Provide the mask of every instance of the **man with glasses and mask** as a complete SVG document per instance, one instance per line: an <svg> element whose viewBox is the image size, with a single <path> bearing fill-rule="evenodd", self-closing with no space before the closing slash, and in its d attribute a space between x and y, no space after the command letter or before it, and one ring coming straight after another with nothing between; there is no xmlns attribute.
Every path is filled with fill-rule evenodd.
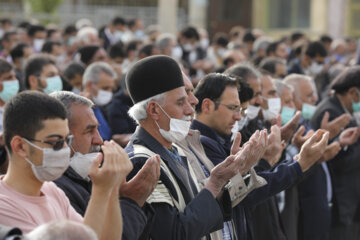
<svg viewBox="0 0 360 240"><path fill-rule="evenodd" d="M65 193L69 199L71 204L80 215L84 216L91 194L91 181L89 177L89 170L92 163L98 154L103 141L98 130L98 122L92 110L93 104L89 99L70 92L62 91L51 93L51 96L61 101L66 106L70 133L74 136L72 144L70 147L71 151L70 165L62 176L54 181ZM148 160L146 165L142 169L131 181L122 185L120 195L122 198L120 202L124 220L127 219L124 223L123 239L138 239L147 221L147 217L140 208L143 207L145 211L147 206L144 207L145 201L156 185L160 174L159 170L160 168L158 159L153 158ZM149 218L152 215L148 214Z"/></svg>
<svg viewBox="0 0 360 240"><path fill-rule="evenodd" d="M24 75L25 87L29 90L40 91L44 92L48 94L55 91L59 91L63 89L63 83L59 75L59 71L56 65L56 60L52 56L44 54L39 54L33 56L29 58L25 66Z"/></svg>
<svg viewBox="0 0 360 240"><path fill-rule="evenodd" d="M4 114L4 135L6 147L9 154L9 167L7 173L0 178L0 224L16 226L26 233L40 225L50 221L67 219L78 222L82 222L92 228L100 239L120 239L122 232L122 218L118 200L120 184L132 169L132 165L122 148L112 142L105 142L102 147L103 153L98 155L90 167L90 177L92 181L92 193L84 219L73 209L63 191L51 182L61 176L69 165L71 142L73 138L69 133L66 109L61 102L43 93L26 91L19 94L6 103ZM102 168L98 167L103 160ZM111 225L105 224L111 221Z"/></svg>
<svg viewBox="0 0 360 240"><path fill-rule="evenodd" d="M360 164L359 159L360 149L359 132L358 128L359 124L360 96L360 67L356 66L346 70L333 80L330 86L336 93L320 102L310 122L312 127L316 129L321 127L323 116L328 113L329 119L333 120L346 113L352 115L350 122L346 127L355 129L349 133L350 137L346 145L350 143L347 147L343 147L339 154L329 161L328 164L331 175L333 193L332 222L330 233L330 240L345 239L359 239L359 222L356 220L359 219L360 191L358 186L360 182ZM341 143L341 134L339 139Z"/></svg>
<svg viewBox="0 0 360 240"><path fill-rule="evenodd" d="M133 176L145 163L149 156L160 155L161 161L161 170L160 179L154 191L147 200L155 210L155 216L151 226L149 226L143 234L149 235L153 239L201 239L207 236L212 232L223 228L223 222L230 219L231 203L226 191L222 193L223 187L227 184L228 180L238 173L242 159L249 151L249 147L225 159L223 163L212 169L208 179L203 187L198 186L194 171L186 156L180 148L176 147L173 143L184 139L189 133L190 121L194 112L185 89L181 71L175 60L166 56L153 56L138 61L127 74L126 81L129 93L135 105L128 112L139 124L126 149L134 164L134 170L130 173L129 177Z"/></svg>
<svg viewBox="0 0 360 240"><path fill-rule="evenodd" d="M224 74L210 74L201 80L195 91L195 95L198 99L199 103L196 107L196 119L192 123L191 128L199 130L202 135L200 139L208 158L212 161L214 165L221 163L225 156L229 155L232 152L230 139L231 129L236 120L241 120L241 110L237 86L237 80ZM261 201L265 200L288 187L315 163L324 150L327 142L328 134L320 131L303 146L301 153L293 164L280 164L275 171L262 171L258 172L259 176L264 177L268 184L250 193L234 210L235 225L239 239L254 239L253 227L250 215L250 208L254 206ZM278 127L272 127L269 139L277 137L278 141L269 141L276 145L280 145L280 131ZM271 226L279 228L272 221ZM273 235L268 235L268 237L273 237ZM279 237L282 234L275 235ZM268 221L267 225L270 225Z"/></svg>

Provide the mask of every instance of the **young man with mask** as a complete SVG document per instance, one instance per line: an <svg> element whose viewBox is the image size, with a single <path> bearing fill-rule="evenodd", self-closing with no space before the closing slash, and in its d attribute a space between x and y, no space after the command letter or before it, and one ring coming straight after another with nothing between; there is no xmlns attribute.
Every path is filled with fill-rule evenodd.
<svg viewBox="0 0 360 240"><path fill-rule="evenodd" d="M65 192L71 204L79 214L84 215L91 195L91 182L89 176L89 170L92 163L96 158L103 142L98 131L98 123L92 110L93 103L88 99L70 92L62 91L50 94L65 105L69 122L69 129L74 138L71 146L70 165L62 176L54 182ZM123 239L138 239L145 226L147 221L147 217L141 209L144 205L146 199L156 186L160 171L159 159L149 159L147 163L131 181L122 185L120 195L123 198L120 200L123 217L127 221L124 221ZM142 209L146 210L146 206ZM148 214L150 218L152 214Z"/></svg>
<svg viewBox="0 0 360 240"><path fill-rule="evenodd" d="M59 91L63 89L63 84L61 79L59 75L59 71L56 65L56 60L49 55L43 54L39 54L33 56L29 58L25 66L24 75L24 80L26 89L31 90L44 92L48 94L55 91Z"/></svg>
<svg viewBox="0 0 360 240"><path fill-rule="evenodd" d="M111 100L113 96L113 90L115 86L115 80L117 76L115 72L110 65L104 62L95 62L86 68L83 77L83 91L81 94L91 100L95 103L95 107L93 109L95 115L99 123L99 131L101 136L104 140L108 140L112 138L112 132L110 127L106 119L106 114L103 112L102 107L106 106Z"/></svg>
<svg viewBox="0 0 360 240"><path fill-rule="evenodd" d="M224 162L211 170L210 176L202 189L198 186L194 172L186 157L179 148L175 147L172 143L182 140L188 135L191 117L194 112L186 93L180 68L174 59L164 56L153 56L138 61L127 74L126 81L129 93L135 105L128 112L139 124L126 149L134 164L134 169L129 177L133 176L142 166L148 157L159 153L161 160L161 170L160 179L154 191L147 200L155 210L155 216L152 224L143 234L149 235L153 239L200 239L215 231L223 228L223 221L230 220L231 203L226 192L222 195L222 189L230 178L236 175L240 169L241 154L246 152L249 148L240 151L236 154L226 158ZM215 199L219 197L219 202Z"/></svg>
<svg viewBox="0 0 360 240"><path fill-rule="evenodd" d="M208 157L216 166L224 157L230 153L229 135L231 134L231 127L234 123L236 119L240 118L240 106L237 88L236 87L236 80L223 74L210 74L201 80L195 91L195 96L199 99L199 103L196 108L196 120L193 121L191 127L200 131L202 136L201 142ZM250 207L287 188L320 157L327 142L328 133L323 134L319 131L318 136L314 136L303 148L302 154L307 154L300 157L297 162L289 165L285 164L280 164L275 172L257 172L260 176L264 177L268 184L261 188L255 190L250 194L241 202L238 211L234 213L239 220L236 225L239 239L249 239L253 238L252 225L250 218ZM280 138L279 128L273 127L269 138L275 137L277 131L279 140ZM317 151L321 151L315 154L314 150L311 146L316 145ZM321 141L319 142L321 135L323 135Z"/></svg>
<svg viewBox="0 0 360 240"><path fill-rule="evenodd" d="M360 97L360 67L350 67L342 73L332 82L330 87L336 92L333 95L323 100L318 106L310 122L315 129L320 128L324 114L328 113L330 120L336 119L345 113L353 115L347 127L356 127L354 137L356 143L343 148L337 156L327 163L332 173L331 177L333 189L332 223L330 233L330 239L359 239L358 231L359 223L355 220L359 218L358 208L360 205L359 190L358 186L360 174L359 175L360 167L358 157L360 153L360 142L358 139L358 116Z"/></svg>
<svg viewBox="0 0 360 240"><path fill-rule="evenodd" d="M69 133L65 106L61 102L43 93L26 91L19 94L6 103L4 114L4 134L5 142L9 155L9 167L6 175L1 176L0 183L0 223L13 226L17 226L24 232L28 232L40 225L50 221L67 219L89 225L96 233L100 239L120 239L122 231L122 219L118 199L120 184L132 168L131 163L123 150L113 142L105 142L102 148L104 154L99 154L91 166L89 174L93 184L92 193L84 219L73 209L63 191L58 188L51 182L63 174L69 164L70 150L68 144L71 145L72 137ZM104 160L101 169L98 165Z"/></svg>

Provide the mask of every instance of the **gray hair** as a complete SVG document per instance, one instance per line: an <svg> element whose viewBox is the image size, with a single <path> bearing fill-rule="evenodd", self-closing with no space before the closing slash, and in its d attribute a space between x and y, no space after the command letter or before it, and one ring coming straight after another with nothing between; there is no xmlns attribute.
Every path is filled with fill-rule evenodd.
<svg viewBox="0 0 360 240"><path fill-rule="evenodd" d="M170 42L172 41L176 42L176 39L174 35L169 33L163 33L159 35L156 40L156 44L160 51L161 51L169 46Z"/></svg>
<svg viewBox="0 0 360 240"><path fill-rule="evenodd" d="M224 74L230 75L234 75L243 79L247 82L248 82L249 78L256 78L259 82L262 75L258 69L252 64L248 62L242 62L232 66L225 71Z"/></svg>
<svg viewBox="0 0 360 240"><path fill-rule="evenodd" d="M272 79L273 82L276 88L278 95L281 96L283 92L284 88L286 88L290 90L292 93L294 90L294 89L292 85L285 83L284 82L277 79Z"/></svg>
<svg viewBox="0 0 360 240"><path fill-rule="evenodd" d="M90 43L90 36L93 35L99 36L98 35L98 31L93 27L88 26L81 28L77 33L76 37L76 41L77 43L88 44Z"/></svg>
<svg viewBox="0 0 360 240"><path fill-rule="evenodd" d="M94 62L86 68L86 69L83 76L83 81L82 83L84 88L88 82L94 83L95 84L99 82L100 80L100 74L103 73L108 74L106 75L110 76L115 79L117 78L117 74L109 64L105 62Z"/></svg>
<svg viewBox="0 0 360 240"><path fill-rule="evenodd" d="M49 95L57 99L63 103L64 104L67 111L67 115L69 122L70 125L72 117L71 106L74 104L82 105L87 106L91 108L94 105L92 101L82 96L76 94L72 92L66 91L57 91L52 93Z"/></svg>
<svg viewBox="0 0 360 240"><path fill-rule="evenodd" d="M139 125L140 123L140 122L145 120L147 117L147 112L146 110L148 105L150 101L154 101L158 103L159 103L160 106L163 106L165 103L166 92L154 96L144 100L135 104L130 108L128 112L129 116L135 120Z"/></svg>
<svg viewBox="0 0 360 240"><path fill-rule="evenodd" d="M36 240L40 239L45 240L50 240L54 239L61 240L74 240L72 239L81 240L97 240L98 238L96 234L93 229L88 226L84 224L72 221L66 220L60 221L55 221L41 225L26 235L25 239L30 240Z"/></svg>
<svg viewBox="0 0 360 240"><path fill-rule="evenodd" d="M311 77L305 75L299 74L291 74L287 76L283 79L283 82L287 84L292 86L295 89L299 89L299 82L302 81L309 81L312 85L312 81ZM300 96L300 91L294 91L296 97L299 98Z"/></svg>

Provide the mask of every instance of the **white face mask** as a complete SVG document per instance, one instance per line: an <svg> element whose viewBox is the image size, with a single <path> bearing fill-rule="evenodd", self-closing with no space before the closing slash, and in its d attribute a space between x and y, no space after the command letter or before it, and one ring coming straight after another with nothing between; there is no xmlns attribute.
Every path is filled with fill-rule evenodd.
<svg viewBox="0 0 360 240"><path fill-rule="evenodd" d="M207 50L207 49L209 46L209 39L207 38L202 38L200 41L200 45L202 49Z"/></svg>
<svg viewBox="0 0 360 240"><path fill-rule="evenodd" d="M323 64L320 64L316 62L314 62L308 67L307 71L308 69L308 73L307 74L311 76L315 76L321 73L323 69Z"/></svg>
<svg viewBox="0 0 360 240"><path fill-rule="evenodd" d="M107 104L111 101L113 93L108 91L105 91L99 88L97 96L93 98L94 103L98 106L103 106Z"/></svg>
<svg viewBox="0 0 360 240"><path fill-rule="evenodd" d="M192 44L188 43L184 44L183 47L184 51L189 52L191 52L194 48Z"/></svg>
<svg viewBox="0 0 360 240"><path fill-rule="evenodd" d="M28 158L24 158L31 166L34 174L37 179L42 182L47 181L53 181L60 177L65 172L69 165L70 151L70 147L63 148L57 151L56 151L51 148L42 148L32 143L24 138L25 141L30 145L40 150L42 150L43 154L42 165L38 166L34 165Z"/></svg>
<svg viewBox="0 0 360 240"><path fill-rule="evenodd" d="M191 116L184 116L183 119L179 119L171 118L163 109L160 105L158 105L169 119L170 119L170 130L168 131L165 130L160 128L160 127L156 121L155 122L159 129L160 134L169 142L174 143L181 141L188 135L191 123Z"/></svg>
<svg viewBox="0 0 360 240"><path fill-rule="evenodd" d="M34 39L33 44L34 51L38 53L39 52L41 52L42 47L45 41L44 39Z"/></svg>
<svg viewBox="0 0 360 240"><path fill-rule="evenodd" d="M250 120L255 119L257 117L260 110L260 107L258 106L248 105L246 112L247 118Z"/></svg>
<svg viewBox="0 0 360 240"><path fill-rule="evenodd" d="M172 48L171 57L177 60L180 60L183 54L183 52L180 46L175 46L177 47Z"/></svg>
<svg viewBox="0 0 360 240"><path fill-rule="evenodd" d="M223 48L219 48L217 51L217 55L221 57L223 57L227 50L228 49Z"/></svg>
<svg viewBox="0 0 360 240"><path fill-rule="evenodd" d="M359 125L360 127L360 112L353 112L353 116L355 119L358 127Z"/></svg>
<svg viewBox="0 0 360 240"><path fill-rule="evenodd" d="M271 120L275 118L279 115L281 108L281 99L279 98L269 98L267 99L268 103L268 110L262 109L263 116L265 121L266 120Z"/></svg>
<svg viewBox="0 0 360 240"><path fill-rule="evenodd" d="M99 154L98 152L94 152L85 154L79 153L81 152L77 152L73 151L75 152L73 156L73 157L70 158L70 165L74 170L76 173L80 175L83 179L90 180L88 177L91 165L96 158Z"/></svg>

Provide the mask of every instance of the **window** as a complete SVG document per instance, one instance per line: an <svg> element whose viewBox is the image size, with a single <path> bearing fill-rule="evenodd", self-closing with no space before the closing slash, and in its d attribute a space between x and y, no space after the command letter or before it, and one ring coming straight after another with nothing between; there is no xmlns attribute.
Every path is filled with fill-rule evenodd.
<svg viewBox="0 0 360 240"><path fill-rule="evenodd" d="M310 28L310 0L268 0L268 25L269 28Z"/></svg>

